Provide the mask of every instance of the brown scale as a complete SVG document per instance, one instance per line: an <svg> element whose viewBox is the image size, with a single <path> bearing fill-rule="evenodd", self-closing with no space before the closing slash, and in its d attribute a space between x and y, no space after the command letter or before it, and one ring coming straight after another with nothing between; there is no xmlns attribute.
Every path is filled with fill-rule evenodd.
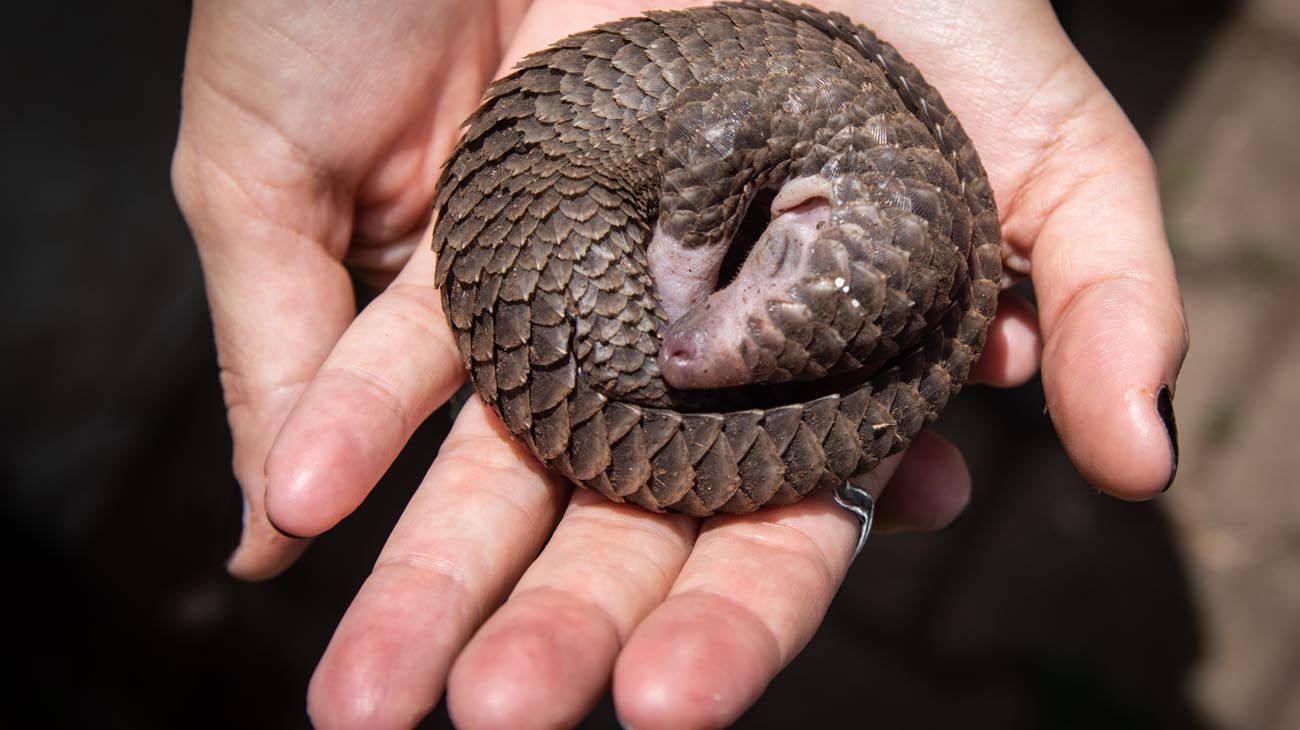
<svg viewBox="0 0 1300 730"><path fill-rule="evenodd" d="M653 12L577 34L523 60L514 73L491 86L443 174L436 207L437 283L463 359L480 396L548 467L614 500L701 516L796 501L815 489L837 486L906 446L960 388L981 349L994 312L1001 270L998 218L987 179L968 137L935 90L892 47L843 16L785 3L735 2L677 12ZM777 360L784 378L821 380L702 393L673 390L661 378L655 358L668 323L649 276L645 248L657 225L690 245L726 245L758 189L833 168L838 203L818 242L819 267L847 266L850 291L814 296L775 318L785 340Z"/></svg>

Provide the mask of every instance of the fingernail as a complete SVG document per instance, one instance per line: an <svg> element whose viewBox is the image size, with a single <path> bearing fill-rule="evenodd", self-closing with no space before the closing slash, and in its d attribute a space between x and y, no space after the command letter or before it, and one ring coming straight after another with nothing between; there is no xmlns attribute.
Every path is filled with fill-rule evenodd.
<svg viewBox="0 0 1300 730"><path fill-rule="evenodd" d="M1172 485L1177 472L1179 457L1179 447L1176 420L1172 401L1171 388L1167 385L1162 385L1157 394L1157 411L1165 427L1170 443L1172 458L1169 480L1162 491L1167 491Z"/></svg>

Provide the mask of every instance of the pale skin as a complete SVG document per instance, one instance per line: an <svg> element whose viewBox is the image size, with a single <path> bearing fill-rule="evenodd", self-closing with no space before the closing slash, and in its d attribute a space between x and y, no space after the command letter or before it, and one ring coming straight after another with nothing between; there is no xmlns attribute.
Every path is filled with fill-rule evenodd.
<svg viewBox="0 0 1300 730"><path fill-rule="evenodd" d="M427 228L438 170L485 85L524 53L598 22L688 2L505 0L497 3L418 0L375 3L196 1L173 180L203 260L235 450L234 469L248 504L246 528L228 568L243 579L271 578L360 503L418 424L464 380L435 289ZM552 727L576 723L610 686L622 722L637 728L722 726L738 717L814 633L849 565L857 523L825 497L748 516L696 520L613 505L549 476L508 438L497 419L472 400L461 414L320 661L309 690L308 711L317 727L399 728L413 725L446 693L452 718L462 727ZM1173 384L1187 346L1185 321L1162 224L1151 157L1120 110L1068 42L1045 0L817 2L848 14L894 44L940 89L976 144L996 191L1005 240L1034 280L1039 309L1005 294L976 378L999 387L1025 382L1040 365L1051 418L1077 468L1096 487L1123 499L1147 499L1163 490L1172 475L1172 448L1155 406L1158 388ZM863 481L880 499L880 518L896 528L935 529L954 519L969 499L970 477L954 447L928 433ZM384 290L357 314L348 269Z"/></svg>

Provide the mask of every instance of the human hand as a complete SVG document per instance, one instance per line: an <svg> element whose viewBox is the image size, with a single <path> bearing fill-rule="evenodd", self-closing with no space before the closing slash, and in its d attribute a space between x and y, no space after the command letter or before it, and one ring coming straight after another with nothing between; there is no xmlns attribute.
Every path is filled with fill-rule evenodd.
<svg viewBox="0 0 1300 730"><path fill-rule="evenodd" d="M1171 484L1178 461L1171 392L1188 345L1188 333L1160 208L1153 159L1131 124L1062 31L1048 1L1016 0L991 4L971 4L945 0L894 0L885 3L827 0L821 6L846 13L871 27L920 69L939 90L976 145L993 187L1011 266L1032 277L1038 305L1037 325L1042 341L1042 376L1048 409L1059 436L1076 467L1092 485L1118 498L1152 498ZM999 367L1005 377L1025 365L1016 353L1039 334L1017 328L1015 344L992 338L984 367ZM999 314L1008 309L1009 297L1004 295ZM991 364L1002 359L1009 370Z"/></svg>
<svg viewBox="0 0 1300 730"><path fill-rule="evenodd" d="M694 521L631 511L579 493L565 510L567 492L502 439L501 427L473 403L468 406L331 644L313 682L309 708L318 724L410 725L436 701L450 672L449 699L454 718L462 724L570 723L586 711L614 673L614 697L624 720L638 726L723 723L739 714L814 631L848 563L855 531L851 519L821 499L748 517ZM317 535L355 507L418 422L459 382L441 313L430 289L432 258L422 245L397 280L345 333L326 359L330 336L337 339L349 313L293 333L313 332L320 372L260 392L258 413L292 413L271 449L279 421L253 418L237 468L252 503L260 500L261 455L267 454L267 508L285 531ZM1029 174L1036 166L1015 164L1016 147L998 142L1007 129L1006 108L980 96L998 91L995 83L954 92L940 65L930 63L879 18L855 13L901 47L943 91L977 142L1005 210L1009 193L1051 198L1046 189L1070 180ZM959 455L931 436L918 440L880 504L881 517L920 527L943 525L964 505L968 486ZM285 267L300 256L265 231L263 251L244 254L265 267L266 256L279 263L248 296L268 295L261 310L230 294L232 317L222 351L237 349L241 366L265 375L259 364L273 354L305 363L302 353L279 353L277 328L263 320L301 291L271 276L299 276ZM1005 385L1029 377L1036 364L1038 340L1027 306L1007 298L979 372L984 380ZM556 3L538 2L510 57L596 22L629 15L643 8L615 2L563 14ZM253 575L273 572L291 556L293 544L278 537L253 506L249 532L231 567ZM1051 215L1041 215L1037 227L1022 214L1018 250L1026 254L1034 243L1036 284L1045 287L1038 264ZM1133 134L1117 111L1081 125L1092 133ZM1123 495L1152 488L1121 464L1110 487ZM211 270L231 253L204 253L210 290L235 285ZM1159 256L1138 259L1135 270L1160 280ZM1050 133L1050 111L1066 121L1069 109L1045 104L1038 127ZM1097 85L1085 67L1065 87ZM466 643L513 584L511 599ZM1040 28L1040 44L1053 48L1054 21ZM440 160L449 142L428 146L429 159ZM1043 161L1060 144L1038 139ZM1141 217L1151 211L1120 206L1122 215ZM553 528L556 533L536 562L528 566ZM261 351L241 344L246 336L265 343ZM213 292L220 341L222 308ZM318 324L308 313L292 325ZM881 481L896 462L871 475ZM302 218L310 208L284 210ZM1056 189L1063 205L1074 197ZM1069 70L1069 53L1056 60ZM1013 54L1002 65L1025 62ZM913 20L924 29L936 19ZM1077 224L1061 233L1088 231Z"/></svg>
<svg viewBox="0 0 1300 730"><path fill-rule="evenodd" d="M457 388L463 376L449 365L453 352L428 272L410 271L393 282L383 303L362 315L363 324L400 342L422 342L401 359L405 369L396 373L358 349L324 370L320 368L356 315L350 271L375 285L389 284L422 240L440 165L497 67L527 3L518 0L468 4L454 0L405 0L374 6L304 2L195 2L187 54L180 135L173 163L173 187L198 244L213 320L234 450L234 470L246 498L245 530L228 568L245 579L267 578L285 568L307 544L273 529L265 510L266 458L284 422L312 381L316 384L310 404L345 405L349 397L385 401L395 409L378 414L363 408L347 430L331 430L347 414L334 410L321 418L322 451L350 438L403 442L428 412ZM385 465L368 464L376 478Z"/></svg>

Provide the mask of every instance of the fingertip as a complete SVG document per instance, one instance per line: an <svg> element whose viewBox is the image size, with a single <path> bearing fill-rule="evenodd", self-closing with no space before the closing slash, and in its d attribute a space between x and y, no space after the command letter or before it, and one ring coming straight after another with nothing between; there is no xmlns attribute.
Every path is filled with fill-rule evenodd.
<svg viewBox="0 0 1300 730"><path fill-rule="evenodd" d="M239 544L226 562L226 569L233 576L243 581L258 582L268 580L280 574L296 561L310 544L310 540L295 538L284 534L273 527L264 515L255 515L247 519Z"/></svg>
<svg viewBox="0 0 1300 730"><path fill-rule="evenodd" d="M275 529L288 536L315 536L327 531L358 505L360 496L350 486L355 483L355 462L347 458L356 451L346 431L324 428L304 429L291 417L272 448L266 464L266 493L265 500L268 520Z"/></svg>
<svg viewBox="0 0 1300 730"><path fill-rule="evenodd" d="M275 531L287 538L296 540L309 539L321 533L315 532L309 534L300 534L284 527L274 521L268 512L268 522Z"/></svg>
<svg viewBox="0 0 1300 730"><path fill-rule="evenodd" d="M1120 499L1135 501L1151 499L1166 491L1171 484L1177 467L1176 437L1167 429L1159 411L1161 386L1139 385L1125 389L1113 398L1122 406L1110 409L1086 408L1082 415L1072 409L1059 416L1053 414L1052 418L1076 467L1084 478L1099 489ZM1076 426L1066 424L1080 421L1092 422L1097 433L1064 435ZM1115 383L1107 383L1100 388L1103 392L1115 390Z"/></svg>
<svg viewBox="0 0 1300 730"><path fill-rule="evenodd" d="M318 670L309 683L307 695L307 711L312 727L324 730L373 727L376 723L375 708L380 703L373 698L369 686L359 688L355 686L358 682L352 680L355 675L330 673L325 673Z"/></svg>
<svg viewBox="0 0 1300 730"><path fill-rule="evenodd" d="M314 375L277 434L266 460L267 508L275 524L287 534L316 535L328 530L357 508L389 467L419 424L454 392L464 377L450 332L445 323L436 292L431 287L432 253L414 257L396 282L365 309L343 336ZM410 280L419 278L426 283L413 284Z"/></svg>
<svg viewBox="0 0 1300 730"><path fill-rule="evenodd" d="M999 298L997 316L990 326L983 351L970 375L971 381L1002 387L1015 387L1023 384L1033 377L1039 368L1042 343L1037 320L1037 312L1030 302L1015 292L1003 291Z"/></svg>
<svg viewBox="0 0 1300 730"><path fill-rule="evenodd" d="M679 594L648 618L638 629L616 662L613 680L613 697L618 717L625 727L647 730L659 728L724 727L736 721L757 698L781 666L780 648L759 619L716 596L698 593Z"/></svg>
<svg viewBox="0 0 1300 730"><path fill-rule="evenodd" d="M570 727L578 724L596 703L606 685L620 645L620 636L611 621L592 605L585 605L556 590L536 589L515 596L477 632L455 663L448 678L447 707L455 727L474 729L537 727Z"/></svg>
<svg viewBox="0 0 1300 730"><path fill-rule="evenodd" d="M412 698L429 696L388 690L393 683L384 668L376 665L372 654L365 644L348 642L344 645L331 645L309 683L307 695L307 713L313 727L321 730L350 729L367 730L398 729L414 727L434 708L428 701L412 702Z"/></svg>
<svg viewBox="0 0 1300 730"><path fill-rule="evenodd" d="M1176 433L1172 410L1172 387L1186 347L1185 330L1161 326L1162 322L1182 320L1175 311L1167 317L1153 317L1137 303L1151 301L1138 282L1113 282L1084 296L1044 351L1044 386L1049 413L1064 446L1083 477L1101 490L1124 500L1144 500L1158 495L1169 486L1177 465Z"/></svg>
<svg viewBox="0 0 1300 730"><path fill-rule="evenodd" d="M270 520L285 535L316 536L330 529L358 507L383 474L412 430L404 417L388 407L358 378L341 374L345 371L323 369L292 410L272 445L265 464L266 486L265 506Z"/></svg>
<svg viewBox="0 0 1300 730"><path fill-rule="evenodd" d="M307 696L307 712L315 728L413 728L433 709L443 691L447 668L454 653L464 643L473 618L459 601L463 596L455 579L448 575L401 563L383 563L372 573L342 618L310 680Z"/></svg>
<svg viewBox="0 0 1300 730"><path fill-rule="evenodd" d="M242 518L237 543L227 559L225 567L232 576L247 581L263 581L275 577L289 567L309 546L310 540L291 535L273 525L267 513L266 500L264 458L271 428L280 419L267 419L260 421L244 420L241 427L234 427L240 420L232 416L232 429L234 437L234 468L243 498Z"/></svg>
<svg viewBox="0 0 1300 730"><path fill-rule="evenodd" d="M910 446L888 487L877 500L877 513L880 526L886 529L903 529L923 531L934 531L947 527L965 510L971 498L972 482L964 457L954 444L930 431L922 431Z"/></svg>

